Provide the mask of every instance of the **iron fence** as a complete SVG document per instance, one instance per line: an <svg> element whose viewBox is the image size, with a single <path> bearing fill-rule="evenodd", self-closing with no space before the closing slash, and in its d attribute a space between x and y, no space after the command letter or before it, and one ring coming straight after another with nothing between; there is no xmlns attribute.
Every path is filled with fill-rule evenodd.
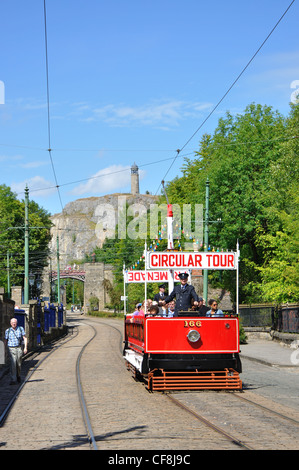
<svg viewBox="0 0 299 470"><path fill-rule="evenodd" d="M299 333L299 307L298 305L294 305L292 306L286 306L282 307L278 310L277 321L277 329L280 331L291 333Z"/></svg>
<svg viewBox="0 0 299 470"><path fill-rule="evenodd" d="M278 306L261 304L257 304L253 305L239 305L239 317L243 327L256 327L271 328L280 332L293 333L299 333L299 306L298 304L282 306Z"/></svg>
<svg viewBox="0 0 299 470"><path fill-rule="evenodd" d="M239 317L241 321L243 327L255 327L274 328L275 322L275 307L267 305L241 305L239 308Z"/></svg>

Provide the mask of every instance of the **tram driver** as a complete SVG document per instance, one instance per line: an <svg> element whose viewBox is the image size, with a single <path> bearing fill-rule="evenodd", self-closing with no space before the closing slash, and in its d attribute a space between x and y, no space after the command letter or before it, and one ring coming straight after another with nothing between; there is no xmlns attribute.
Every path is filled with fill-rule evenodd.
<svg viewBox="0 0 299 470"><path fill-rule="evenodd" d="M175 306L174 317L178 317L178 312L181 310L187 311L187 310L191 309L191 299L195 300L193 305L198 306L198 302L199 300L198 296L195 291L194 286L187 284L188 277L188 273L180 273L178 277L179 277L180 281L180 285L175 286L172 292L166 297L162 303L164 305L169 302L176 298L176 302Z"/></svg>

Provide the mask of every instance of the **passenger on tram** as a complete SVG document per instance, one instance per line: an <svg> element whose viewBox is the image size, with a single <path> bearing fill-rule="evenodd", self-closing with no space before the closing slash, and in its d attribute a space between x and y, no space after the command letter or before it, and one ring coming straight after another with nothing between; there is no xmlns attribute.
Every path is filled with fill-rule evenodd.
<svg viewBox="0 0 299 470"><path fill-rule="evenodd" d="M145 301L142 302L142 304L138 304L136 305L140 305L138 312L134 312L134 318L139 317L144 317L145 315L145 314L149 313L151 305L152 305L152 301L151 299L147 299L146 305L146 309L145 306Z"/></svg>
<svg viewBox="0 0 299 470"><path fill-rule="evenodd" d="M222 310L220 309L218 309L218 304L216 300L212 299L210 299L209 302L209 304L211 308L206 312L206 316L209 317L223 317L224 315Z"/></svg>
<svg viewBox="0 0 299 470"><path fill-rule="evenodd" d="M153 317L160 316L159 313L159 309L158 305L152 305L149 310L149 313L146 314L146 317Z"/></svg>
<svg viewBox="0 0 299 470"><path fill-rule="evenodd" d="M169 303L162 307L163 311L162 316L166 318L172 318L174 316L175 306L175 301L173 300L169 302Z"/></svg>
<svg viewBox="0 0 299 470"><path fill-rule="evenodd" d="M134 322L134 320L140 318L144 317L144 302L142 303L137 303L135 309L135 310L130 319L130 322Z"/></svg>
<svg viewBox="0 0 299 470"><path fill-rule="evenodd" d="M204 301L202 297L199 297L198 300L198 306L195 306L193 301L192 310L194 311L200 316L206 316L206 314L210 309L210 307L207 307L204 303Z"/></svg>
<svg viewBox="0 0 299 470"><path fill-rule="evenodd" d="M139 315L139 313L141 309L142 305L142 303L137 303L135 309L135 310L132 316L135 317L133 316Z"/></svg>

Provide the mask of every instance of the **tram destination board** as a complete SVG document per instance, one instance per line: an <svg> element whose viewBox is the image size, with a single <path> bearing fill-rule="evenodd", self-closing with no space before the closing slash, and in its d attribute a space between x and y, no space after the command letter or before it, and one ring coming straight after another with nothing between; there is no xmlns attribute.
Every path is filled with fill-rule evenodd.
<svg viewBox="0 0 299 470"><path fill-rule="evenodd" d="M134 270L132 271L128 271L124 273L124 278L126 283L135 283L154 282L169 282L170 278L169 271L163 270L152 270L148 271ZM179 274L182 272L186 272L190 274L189 270L181 270L177 271L173 271L173 277L175 281L179 281Z"/></svg>
<svg viewBox="0 0 299 470"><path fill-rule="evenodd" d="M150 269L198 269L221 270L236 270L238 261L237 253L233 252L212 252L214 253L204 252L150 252L148 255L148 264Z"/></svg>

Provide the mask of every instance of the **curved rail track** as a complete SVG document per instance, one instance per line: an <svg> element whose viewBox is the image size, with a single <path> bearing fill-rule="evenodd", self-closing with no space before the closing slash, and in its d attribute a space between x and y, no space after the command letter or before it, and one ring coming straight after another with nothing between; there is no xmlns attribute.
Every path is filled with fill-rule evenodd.
<svg viewBox="0 0 299 470"><path fill-rule="evenodd" d="M76 375L79 398L82 412L82 417L86 428L86 432L90 443L95 450L98 450L94 434L92 429L84 395L81 381L80 368L80 360L86 348L95 337L97 333L96 329L93 326L89 325L93 330L93 335L82 347L77 358L76 371ZM23 383L20 385L3 411L0 416L0 427L2 427L9 412L13 406L21 392L23 388L28 382L39 367L58 349L66 345L68 342L73 340L78 334L78 328L76 328L76 335L68 336L66 340L58 340L52 350L42 357L26 377ZM45 348L41 348L38 352L34 352L30 357L38 358L43 352Z"/></svg>
<svg viewBox="0 0 299 470"><path fill-rule="evenodd" d="M268 407L246 397L240 394L232 393L232 397L233 396L248 403L269 413L273 415L288 421L295 425L299 426L299 420L292 418L291 417L287 415L272 409Z"/></svg>
<svg viewBox="0 0 299 470"><path fill-rule="evenodd" d="M73 339L79 334L77 329L75 335L67 336L67 339L63 338L58 340L54 345L52 350L44 355L27 375L24 380L17 389L11 398L7 405L1 413L0 418L0 427L2 427L9 412L16 401L23 388L30 379L36 370L40 367L43 362L47 359L58 349ZM31 358L35 359L42 355L45 352L48 345L44 346L46 347L42 347L38 350L33 352L26 355L26 359Z"/></svg>
<svg viewBox="0 0 299 470"><path fill-rule="evenodd" d="M89 440L94 450L98 450L97 441L96 443L95 435L91 423L86 402L83 391L81 379L80 368L80 362L83 354L87 346L93 341L97 334L96 330L93 326L89 325L93 329L94 333L91 339L86 342L84 346L82 347L77 360L76 369L77 384L82 413L83 420L84 422Z"/></svg>

